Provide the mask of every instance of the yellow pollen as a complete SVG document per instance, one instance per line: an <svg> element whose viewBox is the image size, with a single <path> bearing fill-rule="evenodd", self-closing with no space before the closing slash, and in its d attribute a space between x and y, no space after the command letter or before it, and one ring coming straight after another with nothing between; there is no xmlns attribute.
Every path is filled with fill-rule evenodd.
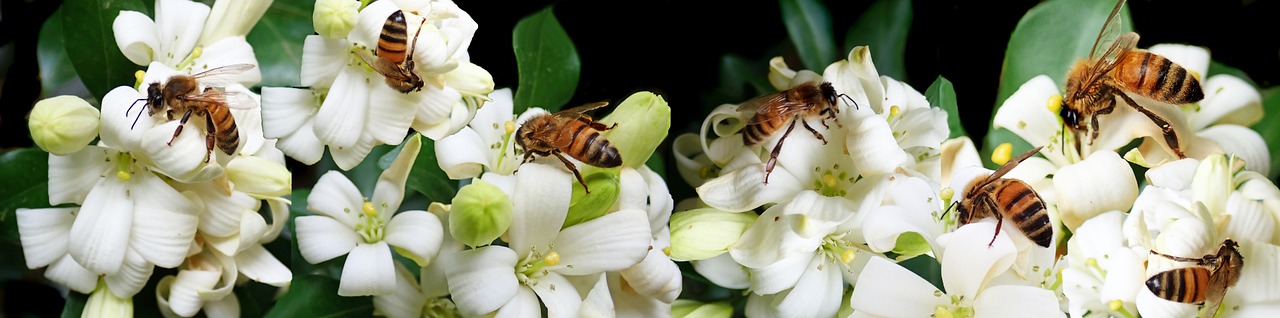
<svg viewBox="0 0 1280 318"><path fill-rule="evenodd" d="M834 175L829 172L826 172L822 177L822 181L824 186L829 187L834 187L836 186L838 181L839 181Z"/></svg>
<svg viewBox="0 0 1280 318"><path fill-rule="evenodd" d="M940 191L940 195L943 202L950 202L954 196L955 192L953 188L947 187L949 188L945 188Z"/></svg>
<svg viewBox="0 0 1280 318"><path fill-rule="evenodd" d="M191 57L193 60L202 56L202 47L196 46L198 47L193 48L193 50L191 54Z"/></svg>
<svg viewBox="0 0 1280 318"><path fill-rule="evenodd" d="M1196 79L1200 81L1202 81L1201 74L1193 70L1187 69L1188 72Z"/></svg>
<svg viewBox="0 0 1280 318"><path fill-rule="evenodd" d="M516 128L514 122L510 120L509 120L504 123L504 127L506 132L506 134L510 134L514 132Z"/></svg>
<svg viewBox="0 0 1280 318"><path fill-rule="evenodd" d="M671 250L670 246L662 248L662 252L667 256L670 256L671 252L670 250Z"/></svg>
<svg viewBox="0 0 1280 318"><path fill-rule="evenodd" d="M1053 114L1058 114L1061 109L1063 98L1061 94L1053 94L1048 100L1046 105L1048 109Z"/></svg>
<svg viewBox="0 0 1280 318"><path fill-rule="evenodd" d="M939 318L951 318L953 317L952 313L943 306L940 305L935 308L935 313L932 317Z"/></svg>
<svg viewBox="0 0 1280 318"><path fill-rule="evenodd" d="M901 110L900 106L896 105L894 105L890 107L889 112L889 118L893 118L900 114Z"/></svg>
<svg viewBox="0 0 1280 318"><path fill-rule="evenodd" d="M370 202L366 201L367 202L364 202L362 206L362 210L363 212L366 216L371 217L377 216L377 209L376 209L374 204Z"/></svg>
<svg viewBox="0 0 1280 318"><path fill-rule="evenodd" d="M118 173L116 174L117 178L121 180L122 181L127 182L131 179L131 175L128 173L122 170L116 172Z"/></svg>
<svg viewBox="0 0 1280 318"><path fill-rule="evenodd" d="M845 250L841 253L840 257L841 261L845 264L849 264L850 263L856 258L856 254L854 250Z"/></svg>
<svg viewBox="0 0 1280 318"><path fill-rule="evenodd" d="M558 264L560 260L560 257L558 253L554 251L552 251L544 257L544 262L549 266L554 266Z"/></svg>
<svg viewBox="0 0 1280 318"><path fill-rule="evenodd" d="M1108 301L1108 306L1111 311L1119 311L1123 309L1123 303L1122 301L1117 299L1118 300L1113 300L1109 302Z"/></svg>
<svg viewBox="0 0 1280 318"><path fill-rule="evenodd" d="M1096 267L1098 266L1096 258L1088 258L1085 263L1086 266L1089 267Z"/></svg>
<svg viewBox="0 0 1280 318"><path fill-rule="evenodd" d="M996 147L991 156L991 161L998 165L1002 165L1008 162L1012 157L1012 144L1008 143L1003 143Z"/></svg>
<svg viewBox="0 0 1280 318"><path fill-rule="evenodd" d="M134 73L135 79L135 87L141 88L142 82L143 84L143 79L145 75L145 71L141 70L139 70Z"/></svg>

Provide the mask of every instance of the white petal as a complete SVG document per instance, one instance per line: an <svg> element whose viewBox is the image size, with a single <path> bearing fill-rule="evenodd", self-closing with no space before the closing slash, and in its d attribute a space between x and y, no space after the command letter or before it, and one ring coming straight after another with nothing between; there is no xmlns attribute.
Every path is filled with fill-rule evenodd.
<svg viewBox="0 0 1280 318"><path fill-rule="evenodd" d="M373 304L376 311L388 317L397 318L422 317L422 312L425 303L425 299L418 289L413 274L408 272L401 264L397 263L395 268L396 270L396 278L395 291L387 295L373 296Z"/></svg>
<svg viewBox="0 0 1280 318"><path fill-rule="evenodd" d="M439 165L450 179L463 179L478 176L483 170L483 166L487 164L490 153L483 150L490 148L482 148L486 145L477 132L468 126L457 133L436 141L434 146Z"/></svg>
<svg viewBox="0 0 1280 318"><path fill-rule="evenodd" d="M448 129L441 125L448 121L456 103L460 102L462 97L460 92L450 87L437 87L433 85L427 85L421 92L417 93L416 111L412 127L429 138L437 140L449 134Z"/></svg>
<svg viewBox="0 0 1280 318"><path fill-rule="evenodd" d="M979 154L971 139L966 135L944 141L941 146L941 156L942 168L939 183L943 185L951 184L951 175L961 168L969 166L981 166L981 159Z"/></svg>
<svg viewBox="0 0 1280 318"><path fill-rule="evenodd" d="M127 185L114 178L105 178L98 183L85 200L85 203L72 226L69 236L70 241L69 252L73 258L87 269L99 274L112 274L119 270L125 256L134 215L134 204Z"/></svg>
<svg viewBox="0 0 1280 318"><path fill-rule="evenodd" d="M384 144L397 145L404 139L414 119L413 110L418 96L402 94L385 85L373 85L370 90L367 122L364 129L378 141Z"/></svg>
<svg viewBox="0 0 1280 318"><path fill-rule="evenodd" d="M933 246L937 245L932 240L941 233L941 227L926 214L914 213L922 211L913 211L894 206L884 206L871 211L863 221L863 234L870 250L878 252L885 252L894 250L900 235L907 233L918 233Z"/></svg>
<svg viewBox="0 0 1280 318"><path fill-rule="evenodd" d="M220 271L186 270L182 270L178 272L177 277L170 288L170 293L168 299L169 304L174 313L186 317L194 316L201 309L203 302L197 293L209 290L217 283L221 276Z"/></svg>
<svg viewBox="0 0 1280 318"><path fill-rule="evenodd" d="M197 231L200 209L185 196L179 193L157 177L149 174L139 174L131 190L135 198L133 229L130 244L132 248L149 262L161 267L172 268L181 264L185 258Z"/></svg>
<svg viewBox="0 0 1280 318"><path fill-rule="evenodd" d="M363 161L375 145L375 142L370 134L362 134L357 142L353 146L347 147L330 146L330 153L334 161L341 170L350 170Z"/></svg>
<svg viewBox="0 0 1280 318"><path fill-rule="evenodd" d="M794 287L802 275L813 269L808 267L814 258L822 258L814 253L799 253L779 260L767 266L751 270L751 290L757 294L775 294Z"/></svg>
<svg viewBox="0 0 1280 318"><path fill-rule="evenodd" d="M608 318L612 318L617 316L619 311L614 304L609 286L610 280L606 278L606 274L602 273L597 275L596 283L586 293L583 297L582 303L578 311L579 317Z"/></svg>
<svg viewBox="0 0 1280 318"><path fill-rule="evenodd" d="M109 153L115 154L107 148L96 146L89 146L68 156L48 155L49 204L56 204L70 203L82 204L89 193L102 177L104 170L110 169L112 165L107 161Z"/></svg>
<svg viewBox="0 0 1280 318"><path fill-rule="evenodd" d="M888 107L883 105L885 99L883 83L872 61L869 48L865 46L858 46L849 52L847 59L832 64L824 70L823 76L826 81L831 82L837 91L851 96L858 105L863 105L878 113L884 113Z"/></svg>
<svg viewBox="0 0 1280 318"><path fill-rule="evenodd" d="M710 180L697 188L698 195L708 206L727 211L747 211L771 202L781 202L804 188L796 178L787 173L785 169L775 169L769 176L769 183L764 183L765 172L763 163L749 150L745 149L735 157L754 163L734 170L727 165L720 176Z"/></svg>
<svg viewBox="0 0 1280 318"><path fill-rule="evenodd" d="M717 286L733 289L744 289L750 286L747 269L734 261L735 260L727 253L712 258L691 262L695 271Z"/></svg>
<svg viewBox="0 0 1280 318"><path fill-rule="evenodd" d="M1162 56L1184 68L1201 76L1207 75L1210 62L1210 53L1208 49L1203 47L1191 45L1179 44L1164 43L1151 46L1148 51Z"/></svg>
<svg viewBox="0 0 1280 318"><path fill-rule="evenodd" d="M420 24L418 28L411 29L416 37L413 44L416 44L413 54L415 63L415 70L423 76L433 76L443 74L457 69L457 60L448 60L452 52L447 51L448 47L448 43L445 36L437 26L429 24Z"/></svg>
<svg viewBox="0 0 1280 318"><path fill-rule="evenodd" d="M414 256L413 260L421 263L417 265L424 266L429 264L439 251L443 240L443 227L436 215L423 211L404 211L395 215L386 226L384 241L398 249L402 253L408 253Z"/></svg>
<svg viewBox="0 0 1280 318"><path fill-rule="evenodd" d="M314 264L329 260L348 253L354 248L361 239L351 228L330 218L321 216L302 216L295 218L295 223L300 254L309 262Z"/></svg>
<svg viewBox="0 0 1280 318"><path fill-rule="evenodd" d="M281 138L297 132L304 123L310 120L317 110L318 101L314 91L309 89L282 87L262 87L262 106L263 134L265 138Z"/></svg>
<svg viewBox="0 0 1280 318"><path fill-rule="evenodd" d="M176 65L190 54L195 46L203 29L204 24L211 10L209 6L199 2L187 1L166 0L156 2L155 13L160 45L160 49L155 59L170 65Z"/></svg>
<svg viewBox="0 0 1280 318"><path fill-rule="evenodd" d="M1084 160L1072 165L1063 167L1056 172L1053 181L1056 192L1058 208L1065 226L1069 229L1074 229L1085 220L1103 212L1113 210L1128 210L1138 195L1137 182L1128 162L1112 151L1100 151L1094 153Z"/></svg>
<svg viewBox="0 0 1280 318"><path fill-rule="evenodd" d="M1144 283L1147 277L1144 266L1146 259L1145 255L1139 256L1130 248L1118 247L1106 254L1102 254L1102 258L1098 259L1106 271L1106 278L1099 291L1099 295L1102 299L1110 301L1118 299L1127 302L1136 302L1136 296L1140 289L1146 288Z"/></svg>
<svg viewBox="0 0 1280 318"><path fill-rule="evenodd" d="M442 24L440 28L449 42L447 51L456 55L456 52L465 53L471 42L478 27L478 25L471 16L460 8L454 2L433 2L433 10L450 13L456 17L444 19L438 23Z"/></svg>
<svg viewBox="0 0 1280 318"><path fill-rule="evenodd" d="M1245 241L1269 242L1276 229L1276 221L1273 214L1266 210L1262 202L1247 199L1239 192L1233 192L1228 199L1226 213L1230 218L1224 231L1219 236Z"/></svg>
<svg viewBox="0 0 1280 318"><path fill-rule="evenodd" d="M354 42L363 44L371 49L375 47L379 35L383 25L388 18L394 11L402 9L393 2L383 3L385 4L372 3L360 10L357 25L348 36L348 39ZM409 16L406 16L406 22L409 22Z"/></svg>
<svg viewBox="0 0 1280 318"><path fill-rule="evenodd" d="M482 139L492 142L503 139L503 135L507 134L506 129L506 122L513 121L513 94L510 88L501 88L494 91L488 94L490 101L485 103L483 107L477 110L475 116L470 125Z"/></svg>
<svg viewBox="0 0 1280 318"><path fill-rule="evenodd" d="M384 295L394 291L395 283L394 265L390 250L385 242L377 242L370 244L357 244L350 252L343 267L338 294L342 296L348 296Z"/></svg>
<svg viewBox="0 0 1280 318"><path fill-rule="evenodd" d="M1259 172L1265 175L1269 173L1271 160L1266 142L1258 132L1242 126L1234 125L1216 125L1197 132L1197 135L1216 142L1225 154L1233 154L1245 160L1246 169Z"/></svg>
<svg viewBox="0 0 1280 318"><path fill-rule="evenodd" d="M940 108L919 108L910 111L904 110L892 124L892 130L899 132L898 141L901 148L908 149L915 147L924 147L937 150L949 134L947 119L947 113Z"/></svg>
<svg viewBox="0 0 1280 318"><path fill-rule="evenodd" d="M146 261L142 256L131 249L128 251L120 270L113 275L106 275L103 279L113 294L123 298L131 297L139 292L144 286L151 276L154 269L154 265Z"/></svg>
<svg viewBox="0 0 1280 318"><path fill-rule="evenodd" d="M142 137L142 132L152 127L160 120L164 118L163 114L157 113L152 116L146 115L147 111L145 100L146 96L138 91L126 86L119 86L107 93L102 100L102 123L100 127L100 132L101 141L110 147L127 151L138 151ZM153 62L153 66L158 64Z"/></svg>
<svg viewBox="0 0 1280 318"><path fill-rule="evenodd" d="M646 213L642 210L629 209L610 213L592 220L569 227L560 232L553 244L553 251L557 251L561 257L559 264L548 267L552 270L567 275L584 275L608 271L618 271L636 264L644 258L650 245L651 237Z"/></svg>
<svg viewBox="0 0 1280 318"><path fill-rule="evenodd" d="M891 173L896 168L912 162L912 158L899 146L889 125L883 118L871 112L869 108L846 111L851 115L843 118L849 118L848 129L848 138L845 144L846 148L854 163L860 169L863 176L867 176Z"/></svg>
<svg viewBox="0 0 1280 318"><path fill-rule="evenodd" d="M1241 296L1241 302L1247 304L1267 302L1275 304L1280 298L1280 286L1274 283L1280 280L1280 247L1265 242L1256 241L1252 242L1240 242L1240 252L1246 263L1241 270L1239 283L1228 289L1228 294L1232 293Z"/></svg>
<svg viewBox="0 0 1280 318"><path fill-rule="evenodd" d="M516 297L519 284L514 272L517 256L514 251L500 246L489 246L456 253L447 258L451 264L446 267L451 293L459 312L470 317L495 311Z"/></svg>
<svg viewBox="0 0 1280 318"><path fill-rule="evenodd" d="M938 241L945 249L940 260L942 264L942 279L949 295L964 295L968 297L976 296L990 280L1008 270L1015 260L1016 252L1013 243L1003 231L997 233L994 222L983 221L962 226L955 231L939 237ZM997 236L993 244L991 239L994 232Z"/></svg>
<svg viewBox="0 0 1280 318"><path fill-rule="evenodd" d="M196 73L211 69L229 65L242 64L259 64L252 48L243 35L222 38L221 39L203 48L203 55L193 60L190 72ZM254 68L234 75L228 75L227 80L248 86L252 86L261 82L261 68L255 67Z"/></svg>
<svg viewBox="0 0 1280 318"><path fill-rule="evenodd" d="M94 290L98 281L98 275L84 268L74 261L69 255L64 254L49 265L44 271L44 276L51 281L58 284L80 293L88 294ZM24 249L24 253L28 253L31 251Z"/></svg>
<svg viewBox="0 0 1280 318"><path fill-rule="evenodd" d="M1244 126L1250 126L1262 119L1263 107L1261 100L1261 96L1256 88L1239 78L1231 75L1219 74L1208 78L1203 84L1205 98L1200 103L1199 111L1191 119L1192 129L1201 128L1216 124L1234 124Z"/></svg>
<svg viewBox="0 0 1280 318"><path fill-rule="evenodd" d="M378 179L370 202L379 209L388 213L378 215L384 220L388 220L391 212L398 211L404 196L405 186L410 171L416 160L421 148L421 139L414 135L405 145L388 168L381 173Z"/></svg>
<svg viewBox="0 0 1280 318"><path fill-rule="evenodd" d="M359 189L342 173L335 171L330 171L321 176L307 199L308 210L334 219L350 228L354 228L357 221L357 215L361 213L364 200L361 196Z"/></svg>
<svg viewBox="0 0 1280 318"><path fill-rule="evenodd" d="M1138 293L1136 302L1138 314L1143 317L1194 317L1197 312L1197 305L1174 302L1157 297L1148 288L1142 288Z"/></svg>
<svg viewBox="0 0 1280 318"><path fill-rule="evenodd" d="M155 23L151 18L140 12L132 11L120 11L112 24L113 33L117 45L121 52L132 62L138 65L146 65L153 60L153 56L159 48L159 42Z"/></svg>
<svg viewBox="0 0 1280 318"><path fill-rule="evenodd" d="M841 303L844 293L844 281L841 275L841 267L834 264L825 262L825 258L815 257L797 283L795 287L785 293L782 300L775 305L777 310L789 316L806 317L831 317L835 315Z"/></svg>
<svg viewBox="0 0 1280 318"><path fill-rule="evenodd" d="M1125 242L1121 231L1126 215L1123 211L1110 211L1088 219L1076 229L1075 233L1068 242L1068 248L1071 252L1067 254L1072 264L1084 264L1086 258L1094 258L1119 248L1123 248ZM1105 266L1105 262L1110 258L1096 259L1101 266Z"/></svg>
<svg viewBox="0 0 1280 318"><path fill-rule="evenodd" d="M259 201L242 192L236 191L228 196L221 192L210 182L206 182L183 188L199 195L204 211L199 214L199 229L202 234L220 237L226 237L237 233L241 230L242 211L256 209Z"/></svg>
<svg viewBox="0 0 1280 318"><path fill-rule="evenodd" d="M764 212L756 221L749 225L738 240L730 246L728 252L738 263L751 268L762 268L798 254L812 254L821 243L823 236L809 237L802 237L792 231L792 222L803 222L802 218L780 217L785 213L786 205L775 205Z"/></svg>
<svg viewBox="0 0 1280 318"><path fill-rule="evenodd" d="M354 146L361 137L366 129L376 129L372 127L366 127L366 115L371 109L369 100L370 90L369 78L365 76L364 71L354 67L344 67L339 74L315 117L314 130L319 139L326 144L339 149Z"/></svg>
<svg viewBox="0 0 1280 318"><path fill-rule="evenodd" d="M925 317L932 315L936 306L949 304L950 299L931 284L908 270L886 259L878 257L872 257L858 278L858 287L854 289L850 299L850 304L854 310L880 316Z"/></svg>
<svg viewBox="0 0 1280 318"><path fill-rule="evenodd" d="M57 208L35 209L18 208L15 213L23 254L26 260L26 264L29 269L34 269L48 265L66 256L68 251L68 236L75 218L75 212L78 208ZM89 287L91 292L93 287Z"/></svg>
<svg viewBox="0 0 1280 318"><path fill-rule="evenodd" d="M223 168L210 156L219 156L222 151L218 146L208 150L205 132L194 122L201 120L197 117L184 125L178 120L171 121L154 127L143 132L143 138L141 142L142 154L152 162L157 172L170 177L180 182L189 183L208 181L222 174ZM180 126L182 131L175 139L173 135Z"/></svg>
<svg viewBox="0 0 1280 318"><path fill-rule="evenodd" d="M282 287L288 284L292 278L292 274L289 268L284 265L281 261L277 259L261 245L254 245L234 256L235 262L240 273L244 275L249 279L273 286Z"/></svg>
<svg viewBox="0 0 1280 318"><path fill-rule="evenodd" d="M620 272L627 285L634 289L638 294L656 298L663 302L669 303L675 300L682 290L682 275L679 267L673 262L659 249L650 249L644 259L639 263Z"/></svg>
<svg viewBox="0 0 1280 318"><path fill-rule="evenodd" d="M1002 285L1004 286L994 286L987 288L975 299L973 304L975 317L1065 317L1064 313L1060 310L1058 298L1053 291L1031 286Z"/></svg>
<svg viewBox="0 0 1280 318"><path fill-rule="evenodd" d="M206 301L202 309L207 317L233 317L240 314L240 305L237 297L233 296L229 296L216 300Z"/></svg>
<svg viewBox="0 0 1280 318"><path fill-rule="evenodd" d="M569 281L558 273L552 272L538 279L537 283L529 286L538 296L547 310L547 317L576 317L577 311L582 303L582 297Z"/></svg>
<svg viewBox="0 0 1280 318"><path fill-rule="evenodd" d="M540 318L541 304L537 296L534 291L528 288L518 288L514 296L510 300L502 305L493 315L496 318Z"/></svg>
<svg viewBox="0 0 1280 318"><path fill-rule="evenodd" d="M291 135L278 139L276 146L284 153L304 164L313 165L322 158L324 150L324 145L314 133L312 121L307 121L296 131Z"/></svg>
<svg viewBox="0 0 1280 318"><path fill-rule="evenodd" d="M304 41L300 79L301 85L316 88L333 88L335 79L346 64L350 63L351 57L350 48L347 40L339 40L329 39L319 35L308 35Z"/></svg>
<svg viewBox="0 0 1280 318"><path fill-rule="evenodd" d="M669 235L669 229L666 229L675 203L669 190L666 180L646 166L642 166L639 171L648 185L648 213L650 225L654 232L661 234L665 233Z"/></svg>
<svg viewBox="0 0 1280 318"><path fill-rule="evenodd" d="M511 249L524 256L533 248L542 250L555 239L566 217L571 197L571 173L557 167L535 163L523 164L516 176L516 187L511 199L514 208L512 215L512 225L509 230L510 243Z"/></svg>
<svg viewBox="0 0 1280 318"><path fill-rule="evenodd" d="M1190 189L1193 177L1200 163L1198 159L1191 158L1166 163L1148 170L1145 175L1150 185L1154 185L1164 188L1177 190Z"/></svg>
<svg viewBox="0 0 1280 318"><path fill-rule="evenodd" d="M1062 132L1063 126L1059 121L1059 116L1048 109L1048 102L1052 96L1060 94L1057 85L1049 76L1041 75L1035 77L1023 84L1003 102L993 118L993 127L1007 129L1034 146L1054 145L1062 142L1053 137ZM1047 156L1054 160L1062 159L1060 150L1046 152Z"/></svg>

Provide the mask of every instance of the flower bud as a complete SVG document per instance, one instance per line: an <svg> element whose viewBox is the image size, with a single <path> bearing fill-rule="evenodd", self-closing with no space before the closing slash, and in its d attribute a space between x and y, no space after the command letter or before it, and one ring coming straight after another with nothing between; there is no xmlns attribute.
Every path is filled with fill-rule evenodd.
<svg viewBox="0 0 1280 318"><path fill-rule="evenodd" d="M106 283L100 280L98 286L89 297L84 307L81 317L133 317L133 308L132 297L120 297L111 291L108 287Z"/></svg>
<svg viewBox="0 0 1280 318"><path fill-rule="evenodd" d="M36 103L29 116L29 128L33 141L44 151L57 155L67 155L81 150L98 135L100 112L79 97L64 95L42 100Z"/></svg>
<svg viewBox="0 0 1280 318"><path fill-rule="evenodd" d="M358 10L360 5L360 1L344 0L318 0L315 5L312 17L315 31L322 36L332 39L346 39L348 34L355 26L358 15Z"/></svg>
<svg viewBox="0 0 1280 318"><path fill-rule="evenodd" d="M671 313L672 317L681 318L724 318L731 317L733 313L733 307L724 302L719 302L703 303L691 300L683 299L678 299L672 304Z"/></svg>
<svg viewBox="0 0 1280 318"><path fill-rule="evenodd" d="M477 178L470 184L461 188L453 199L448 220L450 232L456 240L468 246L482 246L491 243L508 229L512 222L512 213L513 207L508 196L498 187Z"/></svg>
<svg viewBox="0 0 1280 318"><path fill-rule="evenodd" d="M227 170L230 181L235 185L235 189L259 198L284 196L289 194L292 189L291 182L292 175L284 165L260 157L248 156L240 156L228 163Z"/></svg>
<svg viewBox="0 0 1280 318"><path fill-rule="evenodd" d="M448 86L452 87L462 94L463 97L480 97L488 100L488 94L494 91L495 84L492 75L485 69L475 64L467 62L461 62L456 69L444 74L444 78Z"/></svg>
<svg viewBox="0 0 1280 318"><path fill-rule="evenodd" d="M758 216L751 213L740 213L728 212L707 208L687 211L673 214L670 221L671 260L680 261L702 260L717 256L726 252L730 246L737 242L742 233L755 221Z"/></svg>
<svg viewBox="0 0 1280 318"><path fill-rule="evenodd" d="M624 165L634 168L644 165L662 141L666 139L671 123L671 109L668 104L661 96L648 92L639 92L632 95L625 100L611 113L599 121L608 126L618 122L616 127L605 132L605 137L616 146L621 157Z"/></svg>

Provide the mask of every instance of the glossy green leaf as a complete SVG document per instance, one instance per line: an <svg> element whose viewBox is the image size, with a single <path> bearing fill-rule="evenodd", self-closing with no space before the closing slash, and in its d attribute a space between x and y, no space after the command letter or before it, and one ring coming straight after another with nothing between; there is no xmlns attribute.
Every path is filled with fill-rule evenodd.
<svg viewBox="0 0 1280 318"><path fill-rule="evenodd" d="M941 275L941 264L934 258L927 255L922 255L898 262L900 265L928 281L941 291L946 292Z"/></svg>
<svg viewBox="0 0 1280 318"><path fill-rule="evenodd" d="M406 187L423 195L432 202L439 202L446 203L451 202L457 192L459 187L457 182L448 178L447 174L440 168L435 153L434 141L430 139L414 133L410 138L422 138L422 147L411 169L406 183ZM387 169L406 144L403 141L399 146L389 151L379 159L378 166L382 169Z"/></svg>
<svg viewBox="0 0 1280 318"><path fill-rule="evenodd" d="M950 81L940 75L930 86L926 91L925 95L930 104L942 108L947 114L947 120L950 131L948 138L955 138L961 136L968 136L960 121L960 115L954 87Z"/></svg>
<svg viewBox="0 0 1280 318"><path fill-rule="evenodd" d="M1211 60L1207 73L1202 79L1206 79L1212 76L1220 74L1232 75L1241 79L1253 86L1258 87L1257 83L1252 80L1245 72L1239 69L1222 63L1216 60Z"/></svg>
<svg viewBox="0 0 1280 318"><path fill-rule="evenodd" d="M1023 84L1035 76L1049 75L1060 88L1065 86L1066 71L1078 60L1088 58L1103 26L1116 3L1114 0L1054 0L1041 3L1028 11L1017 24L1011 36L1007 47L997 94L997 104L992 111L992 119L1001 104ZM991 152L1002 143L1014 144L1014 154L1031 148L1028 143L1007 130L989 130L982 144L980 154L986 167L991 168L998 166L990 161ZM1121 33L1132 29L1127 7L1119 12Z"/></svg>
<svg viewBox="0 0 1280 318"><path fill-rule="evenodd" d="M518 84L514 99L514 112L518 114L531 107L540 107L553 112L559 109L571 99L578 84L581 64L575 46L564 29L555 17L551 6L522 19L516 24L513 35L513 48L515 53L518 72Z"/></svg>
<svg viewBox="0 0 1280 318"><path fill-rule="evenodd" d="M0 226L0 238L6 241L15 243L19 242L15 210L19 208L39 208L50 207L48 196L48 154L37 148L23 148L6 153L0 157L0 180L6 180L0 183Z"/></svg>
<svg viewBox="0 0 1280 318"><path fill-rule="evenodd" d="M850 52L856 46L867 45L870 51L877 71L880 75L889 76L905 82L907 73L904 60L905 48L913 17L913 10L910 0L879 0L872 4L867 9L850 28L846 34L843 52Z"/></svg>
<svg viewBox="0 0 1280 318"><path fill-rule="evenodd" d="M300 85L301 60L305 36L313 34L312 13L315 1L274 1L258 23L246 36L246 40L253 46L262 75L261 86L293 86Z"/></svg>
<svg viewBox="0 0 1280 318"><path fill-rule="evenodd" d="M67 299L60 317L65 318L80 318L88 300L88 295L72 291L67 294Z"/></svg>
<svg viewBox="0 0 1280 318"><path fill-rule="evenodd" d="M36 51L37 60L39 65L41 86L41 97L50 97L56 92L65 90L65 86L78 85L79 80L66 50L63 37L64 32L61 15L62 9L58 9L46 20L40 31Z"/></svg>
<svg viewBox="0 0 1280 318"><path fill-rule="evenodd" d="M146 12L146 9L140 0L66 0L61 7L61 17L63 25L63 38L70 61L79 76L87 88L95 97L100 98L116 86L131 85L135 82L134 73L141 68L125 58L115 42L112 25L119 12L123 10Z"/></svg>
<svg viewBox="0 0 1280 318"><path fill-rule="evenodd" d="M728 54L721 57L719 63L719 84L714 88L702 94L702 103L703 113L708 113L720 104L729 103L738 103L759 95L774 91L766 76L768 71L766 59L751 60L737 55Z"/></svg>
<svg viewBox="0 0 1280 318"><path fill-rule="evenodd" d="M265 317L326 317L330 318L341 317L370 317L373 313L372 297L347 297L339 296L337 292L339 284L338 280L325 276L309 274L295 276L287 293L282 296Z"/></svg>
<svg viewBox="0 0 1280 318"><path fill-rule="evenodd" d="M1270 155L1270 169L1268 177L1274 181L1280 174L1280 86L1275 86L1262 91L1264 112L1263 119L1251 127L1259 133L1266 142Z"/></svg>
<svg viewBox="0 0 1280 318"><path fill-rule="evenodd" d="M818 71L825 69L828 64L836 61L836 46L832 29L830 13L826 9L823 3L818 0L779 0L782 17L792 43L795 47L803 65L808 69Z"/></svg>

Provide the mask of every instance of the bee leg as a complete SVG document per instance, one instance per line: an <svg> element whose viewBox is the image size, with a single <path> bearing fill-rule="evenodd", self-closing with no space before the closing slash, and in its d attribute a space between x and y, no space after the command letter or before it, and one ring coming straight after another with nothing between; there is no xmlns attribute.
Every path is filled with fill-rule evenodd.
<svg viewBox="0 0 1280 318"><path fill-rule="evenodd" d="M167 145L171 146L173 141L179 136L185 125L189 119L193 111L189 109L184 115L181 119L179 124ZM169 110L171 114L173 110Z"/></svg>
<svg viewBox="0 0 1280 318"><path fill-rule="evenodd" d="M212 151L215 144L215 126L212 120L212 116L206 115L206 131L207 129L206 138L206 146L207 150L205 163L208 163L212 157Z"/></svg>
<svg viewBox="0 0 1280 318"><path fill-rule="evenodd" d="M824 145L828 143L826 139L825 139L823 135L807 124L807 122L802 119L796 119L801 121L804 127L814 134L815 137L823 142ZM824 128L826 126L825 122L819 121L823 123Z"/></svg>
<svg viewBox="0 0 1280 318"><path fill-rule="evenodd" d="M764 184L768 184L768 178L774 168L781 149L784 141L789 134L795 127L795 121L793 120L788 127L771 152L770 158L766 165L764 180Z"/></svg>
<svg viewBox="0 0 1280 318"><path fill-rule="evenodd" d="M583 187L585 192L589 194L590 192L588 187L580 173L574 164L568 160L558 151L552 152L569 170L573 172L575 176L578 181Z"/></svg>
<svg viewBox="0 0 1280 318"><path fill-rule="evenodd" d="M1123 99L1137 110L1148 117L1160 129L1165 140L1172 151L1181 159L1186 158L1186 156L1180 148L1180 144L1176 132L1173 128L1170 123L1160 116L1141 106L1134 101L1128 96L1123 94L1119 94Z"/></svg>
<svg viewBox="0 0 1280 318"><path fill-rule="evenodd" d="M1172 260L1180 262L1188 262L1195 263L1199 265L1206 265L1212 262L1216 255L1206 255L1202 258L1193 258L1183 257L1165 254L1158 252L1154 250L1150 250L1150 254L1161 256L1166 258Z"/></svg>
<svg viewBox="0 0 1280 318"><path fill-rule="evenodd" d="M544 156L549 155L546 153L541 153L537 151L533 151L532 150L525 152L525 153L521 162L521 165L532 161L535 159L534 156L535 153ZM517 165L517 169L513 170L512 174L514 174L518 172L519 168Z"/></svg>

